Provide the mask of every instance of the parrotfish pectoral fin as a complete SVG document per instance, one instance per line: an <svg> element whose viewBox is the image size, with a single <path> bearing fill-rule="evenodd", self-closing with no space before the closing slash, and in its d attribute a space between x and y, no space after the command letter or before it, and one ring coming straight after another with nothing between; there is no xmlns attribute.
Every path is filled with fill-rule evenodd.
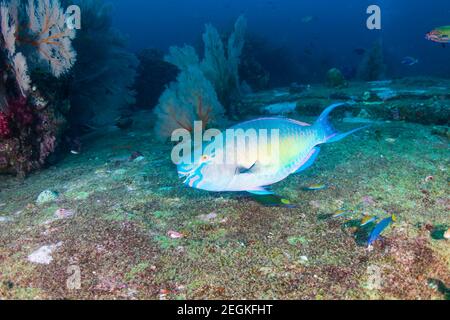
<svg viewBox="0 0 450 320"><path fill-rule="evenodd" d="M355 129L345 133L340 133L333 127L328 118L331 112L335 109L339 107L349 105L346 103L337 103L339 104L334 104L326 108L322 113L316 122L315 126L319 128L318 129L323 131L325 135L325 139L324 143L335 142L339 141L352 134L358 131L366 128L371 125Z"/></svg>
<svg viewBox="0 0 450 320"><path fill-rule="evenodd" d="M307 159L305 159L305 161L297 171L295 171L295 173L299 173L304 171L313 165L318 156L320 152L320 147L315 147L307 157Z"/></svg>
<svg viewBox="0 0 450 320"><path fill-rule="evenodd" d="M241 167L237 168L237 173L240 174L251 173L253 169L254 170L257 163L256 161L251 167L247 168Z"/></svg>

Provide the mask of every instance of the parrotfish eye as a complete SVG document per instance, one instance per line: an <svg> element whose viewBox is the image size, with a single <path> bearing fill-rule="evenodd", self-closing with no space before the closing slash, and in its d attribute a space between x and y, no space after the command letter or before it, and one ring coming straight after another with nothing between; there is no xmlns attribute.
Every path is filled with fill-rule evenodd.
<svg viewBox="0 0 450 320"><path fill-rule="evenodd" d="M201 160L203 162L205 162L209 160L209 156L207 155L202 155Z"/></svg>

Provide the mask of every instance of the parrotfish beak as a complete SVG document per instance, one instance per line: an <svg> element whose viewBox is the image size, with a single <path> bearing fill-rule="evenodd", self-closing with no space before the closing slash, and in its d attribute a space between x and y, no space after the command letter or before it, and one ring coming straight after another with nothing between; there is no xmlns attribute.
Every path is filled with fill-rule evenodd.
<svg viewBox="0 0 450 320"><path fill-rule="evenodd" d="M178 165L177 169L179 178L182 178L187 177L192 174L192 173L194 170L194 165L192 164L188 165Z"/></svg>
<svg viewBox="0 0 450 320"><path fill-rule="evenodd" d="M184 183L193 188L197 188L199 184L203 179L203 174L202 169L210 163L211 163L211 158L208 157L207 159L201 159L198 163L188 164L182 164L178 165L178 172L179 178L185 178Z"/></svg>

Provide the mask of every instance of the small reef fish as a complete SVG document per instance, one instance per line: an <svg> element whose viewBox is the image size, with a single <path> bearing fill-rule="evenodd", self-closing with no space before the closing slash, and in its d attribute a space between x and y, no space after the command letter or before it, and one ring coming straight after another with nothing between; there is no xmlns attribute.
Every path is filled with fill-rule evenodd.
<svg viewBox="0 0 450 320"><path fill-rule="evenodd" d="M345 215L350 213L350 211L341 209L342 210L337 210L333 215L332 217L335 218L341 217Z"/></svg>
<svg viewBox="0 0 450 320"><path fill-rule="evenodd" d="M402 59L401 63L408 66L412 66L418 63L419 61L418 59L408 56Z"/></svg>
<svg viewBox="0 0 450 320"><path fill-rule="evenodd" d="M361 219L361 223L360 226L362 227L368 225L370 223L375 222L378 218L375 216L366 215Z"/></svg>
<svg viewBox="0 0 450 320"><path fill-rule="evenodd" d="M430 32L426 34L426 39L434 42L441 43L445 48L445 44L450 43L450 24L449 26L445 26L439 27Z"/></svg>
<svg viewBox="0 0 450 320"><path fill-rule="evenodd" d="M328 187L324 184L313 184L308 186L307 186L303 188L304 190L309 191L318 191L326 189Z"/></svg>
<svg viewBox="0 0 450 320"><path fill-rule="evenodd" d="M391 223L395 222L397 218L396 217L395 215L391 215L393 216L384 219L377 224L370 234L368 240L368 246L370 246L379 238L381 234Z"/></svg>
<svg viewBox="0 0 450 320"><path fill-rule="evenodd" d="M291 113L295 111L297 104L296 102L282 102L284 103L280 103L269 105L265 107L264 106L264 111L270 114L275 115L289 113Z"/></svg>
<svg viewBox="0 0 450 320"><path fill-rule="evenodd" d="M205 146L201 152L194 152L194 157L190 154L181 159L177 167L179 177L185 179L184 183L190 187L215 192L234 192L245 191L259 195L274 194L267 187L283 180L293 174L302 172L313 165L319 153L321 144L336 142L366 127L359 128L343 133L337 132L331 125L328 119L329 114L336 108L347 104L341 103L332 105L325 109L315 124L311 125L286 118L261 118L238 124L232 127L235 139L226 139L226 134L222 133L216 136L213 141ZM238 132L241 132L241 136L245 141L245 134L246 130L253 130L258 138L262 131L271 136L265 139L267 143L266 147L255 146L244 152L239 152L239 148L234 148L236 136L240 138ZM277 132L278 139L272 139L271 135L273 131ZM278 149L278 152L270 152L274 149ZM231 146L226 144L231 142Z"/></svg>
<svg viewBox="0 0 450 320"><path fill-rule="evenodd" d="M403 64L407 66L412 66L419 63L419 60L415 58L411 57L404 57L401 62Z"/></svg>

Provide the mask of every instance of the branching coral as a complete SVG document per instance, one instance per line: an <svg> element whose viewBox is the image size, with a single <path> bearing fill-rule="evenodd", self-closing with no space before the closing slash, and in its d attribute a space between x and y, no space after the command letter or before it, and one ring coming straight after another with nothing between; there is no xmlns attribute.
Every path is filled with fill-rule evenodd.
<svg viewBox="0 0 450 320"><path fill-rule="evenodd" d="M66 22L65 14L58 0L29 0L27 8L27 12L29 21L29 29L33 35L31 39L22 40L36 47L42 59L50 64L51 70L54 76L59 77L73 66L76 60L76 53L71 44L75 36L75 30L67 27Z"/></svg>
<svg viewBox="0 0 450 320"><path fill-rule="evenodd" d="M162 140L169 138L174 130L181 128L192 131L194 121L201 121L204 128L215 121L219 120L223 113L223 107L219 102L213 86L205 77L201 70L195 66L191 66L179 75L176 82L171 84L161 97L158 105L154 111L157 117L155 128L156 135Z"/></svg>

